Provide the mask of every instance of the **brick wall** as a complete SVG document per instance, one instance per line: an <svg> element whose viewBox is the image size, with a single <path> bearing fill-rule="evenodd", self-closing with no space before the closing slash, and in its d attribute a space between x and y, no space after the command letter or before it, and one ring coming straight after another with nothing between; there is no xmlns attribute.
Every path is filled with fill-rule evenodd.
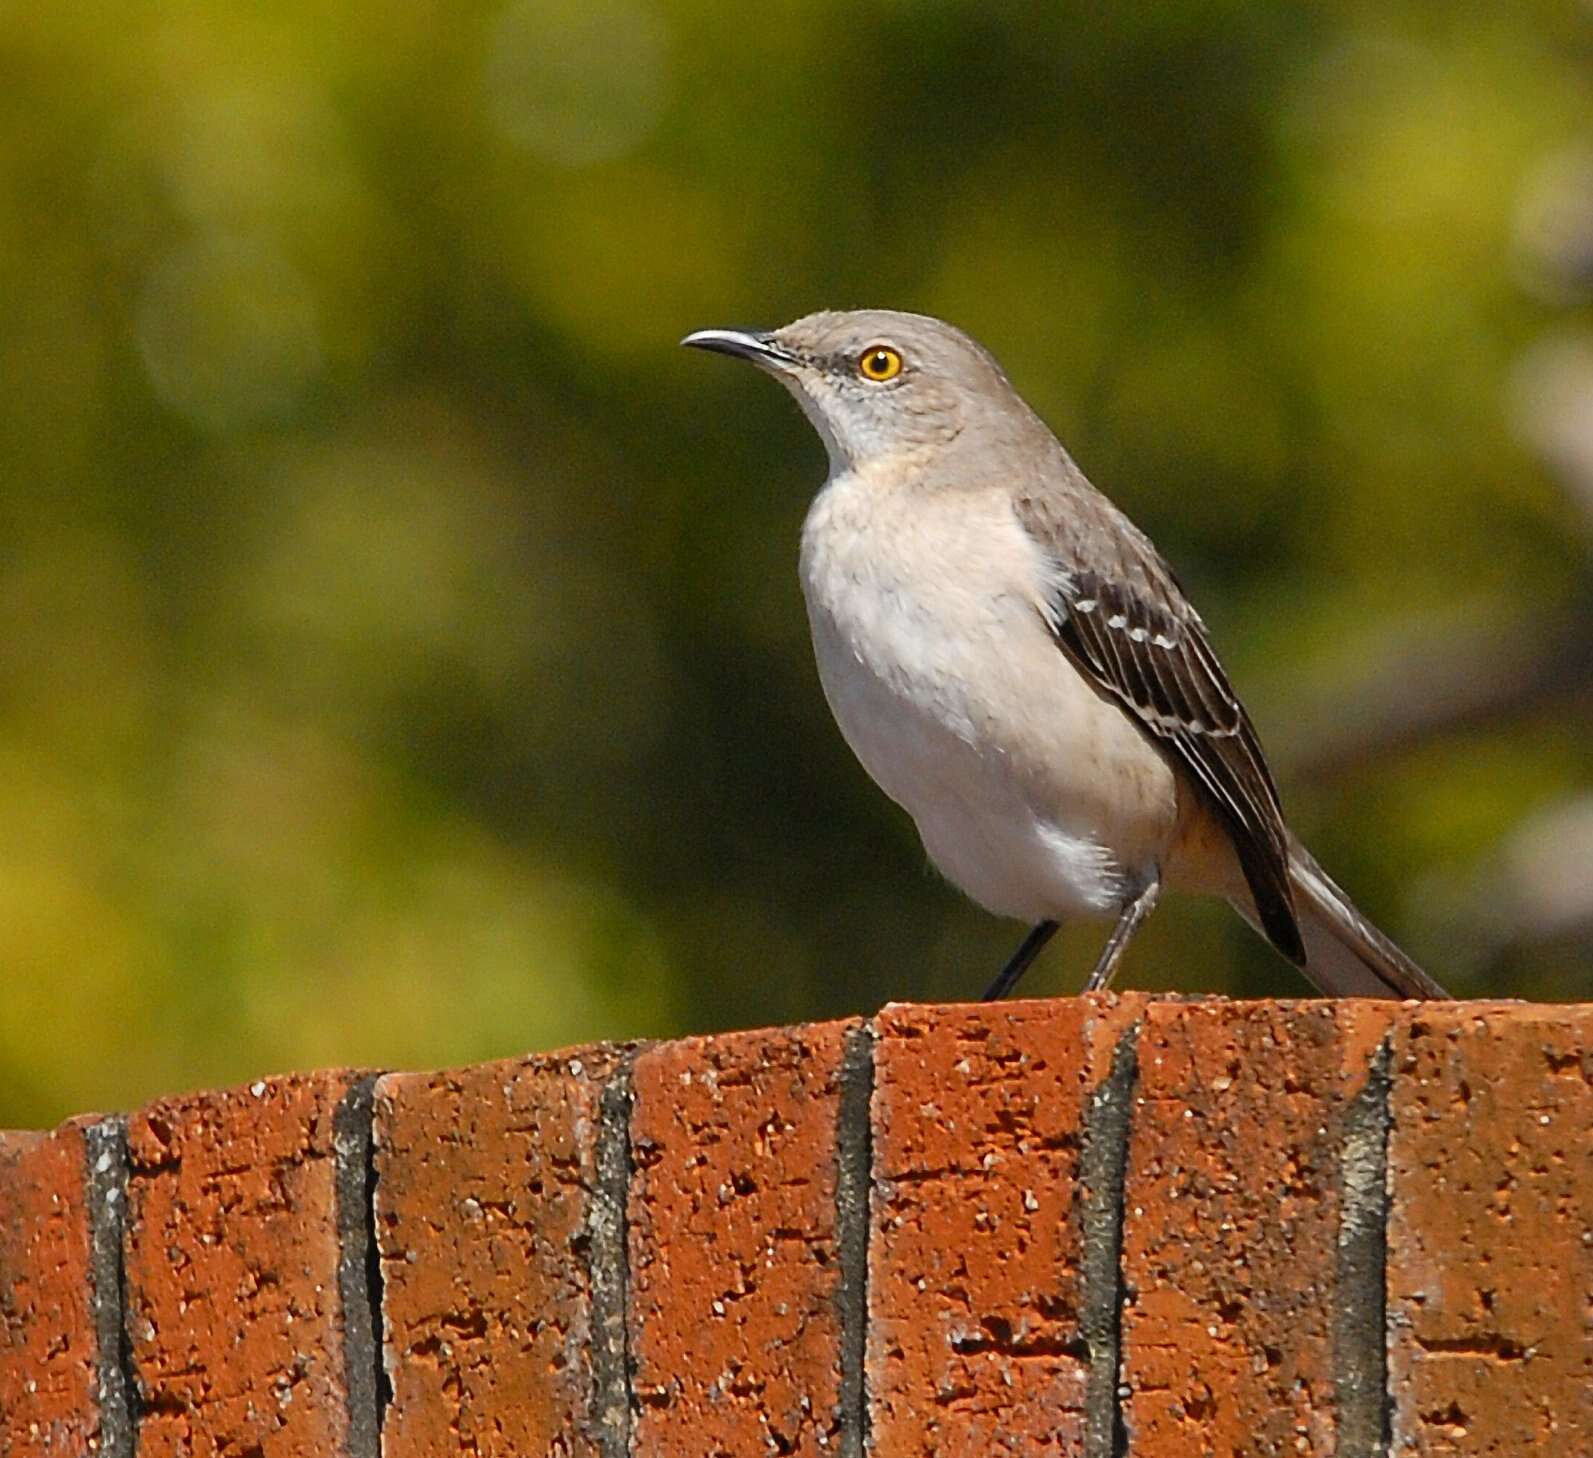
<svg viewBox="0 0 1593 1458"><path fill-rule="evenodd" d="M889 1007L876 1019L554 1055L430 1074L312 1073L164 1100L128 1117L78 1119L49 1134L0 1134L0 1452L9 1455L555 1455L559 1458L964 1455L1590 1455L1593 1437L1593 1005L1158 1002L1130 996L982 1007Z"/></svg>

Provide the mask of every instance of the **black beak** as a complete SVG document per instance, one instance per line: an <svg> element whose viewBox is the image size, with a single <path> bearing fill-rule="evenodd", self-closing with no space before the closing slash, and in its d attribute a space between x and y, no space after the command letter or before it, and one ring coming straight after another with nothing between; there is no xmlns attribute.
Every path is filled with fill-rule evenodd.
<svg viewBox="0 0 1593 1458"><path fill-rule="evenodd" d="M689 334L681 341L682 345L720 353L747 360L766 369L788 368L799 363L797 357L773 341L772 335L767 332L723 329L703 329Z"/></svg>

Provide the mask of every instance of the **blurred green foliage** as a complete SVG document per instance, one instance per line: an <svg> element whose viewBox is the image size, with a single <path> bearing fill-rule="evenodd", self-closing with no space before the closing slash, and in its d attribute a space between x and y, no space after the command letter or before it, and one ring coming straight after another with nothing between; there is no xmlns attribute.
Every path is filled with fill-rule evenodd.
<svg viewBox="0 0 1593 1458"><path fill-rule="evenodd" d="M1510 425L1509 384L1520 353L1567 314L1524 289L1514 229L1531 170L1589 128L1588 15L1542 0L1495 7L1408 0L1038 7L939 0L731 7L694 0L223 6L7 6L0 45L0 1125L316 1063L429 1066L568 1042L802 1019L977 991L1018 937L929 876L910 825L864 780L829 721L812 671L795 572L795 535L824 458L790 401L765 379L674 348L694 326L778 322L817 307L880 304L945 314L987 342L1089 470L1168 550L1211 623L1279 765L1293 819L1369 910L1463 992L1567 997L1593 994L1585 941L1475 948L1470 892L1513 827L1593 781L1588 726L1559 710L1507 714L1313 773L1312 736L1356 715L1358 684L1389 646L1574 605L1589 576L1583 519ZM1306 987L1223 908L1174 902L1130 954L1127 983L1300 995ZM1073 928L1032 977L1035 992L1076 986L1101 929Z"/></svg>

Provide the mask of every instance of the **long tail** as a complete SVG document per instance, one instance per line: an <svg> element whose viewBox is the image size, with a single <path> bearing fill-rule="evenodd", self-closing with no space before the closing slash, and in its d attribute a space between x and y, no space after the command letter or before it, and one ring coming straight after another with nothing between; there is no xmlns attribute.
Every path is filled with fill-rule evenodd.
<svg viewBox="0 0 1593 1458"><path fill-rule="evenodd" d="M1349 897L1331 880L1291 832L1290 837L1290 880L1306 952L1305 973L1328 995L1407 999L1449 999L1449 995L1355 907Z"/></svg>

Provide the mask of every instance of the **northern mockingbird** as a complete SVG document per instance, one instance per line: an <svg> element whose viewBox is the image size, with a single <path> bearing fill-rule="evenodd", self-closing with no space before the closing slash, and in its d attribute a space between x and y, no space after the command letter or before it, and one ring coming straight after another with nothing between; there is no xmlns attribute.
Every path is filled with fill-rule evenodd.
<svg viewBox="0 0 1593 1458"><path fill-rule="evenodd" d="M1441 999L1447 995L1357 910L1289 831L1255 730L1174 574L1146 536L1092 486L986 350L955 328L927 316L875 310L816 313L772 332L702 329L682 343L749 360L793 393L829 450L829 476L807 512L799 562L820 678L841 732L875 782L913 817L929 857L947 878L991 912L1032 922L1032 929L985 996L1010 992L1063 919L1088 914L1116 919L1087 988L1102 989L1164 886L1222 896L1328 994Z"/></svg>

